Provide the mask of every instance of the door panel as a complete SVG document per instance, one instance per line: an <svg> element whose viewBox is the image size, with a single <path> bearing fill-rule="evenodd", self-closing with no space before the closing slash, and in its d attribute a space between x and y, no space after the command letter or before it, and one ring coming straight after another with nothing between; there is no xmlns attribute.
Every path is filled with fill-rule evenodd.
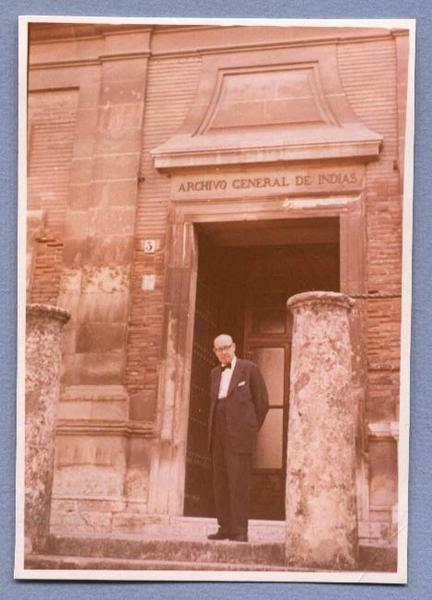
<svg viewBox="0 0 432 600"><path fill-rule="evenodd" d="M207 449L209 407L210 409L209 386L210 371L215 365L215 359L212 349L214 333L217 329L219 306L217 287L213 275L213 258L211 253L201 251L199 263L199 275L197 283L194 336L192 362L188 438L186 460L186 473L184 507L184 515L189 516L208 516L213 513L213 506L211 464Z"/></svg>
<svg viewBox="0 0 432 600"><path fill-rule="evenodd" d="M263 425L260 430L258 435L256 451L253 460L253 465L255 469L282 469L283 465L283 408L270 408Z"/></svg>
<svg viewBox="0 0 432 600"><path fill-rule="evenodd" d="M250 350L249 353L251 360L257 364L266 382L269 395L269 400L270 406L278 406L282 407L284 403L284 378L283 378L285 366L285 349L282 347L257 347Z"/></svg>
<svg viewBox="0 0 432 600"><path fill-rule="evenodd" d="M253 460L254 473L252 483L250 517L257 519L274 519L283 520L285 516L285 497L287 424L288 414L289 370L290 341L288 317L286 313L283 329L286 333L277 335L273 334L260 335L258 340L251 332L245 334L245 346L247 350L247 356L258 365L263 376L268 390L270 407L263 425L258 433L257 445Z"/></svg>

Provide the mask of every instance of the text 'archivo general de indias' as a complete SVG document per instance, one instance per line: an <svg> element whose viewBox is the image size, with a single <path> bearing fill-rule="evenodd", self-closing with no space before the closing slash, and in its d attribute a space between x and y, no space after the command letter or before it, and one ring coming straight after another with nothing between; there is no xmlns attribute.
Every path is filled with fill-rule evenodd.
<svg viewBox="0 0 432 600"><path fill-rule="evenodd" d="M248 177L228 179L202 179L183 181L179 184L178 192L186 192L223 191L231 189L238 190L244 190L256 188L274 188L319 186L326 185L354 185L359 183L359 175L355 172L329 172L324 173L293 175L267 176L265 177Z"/></svg>

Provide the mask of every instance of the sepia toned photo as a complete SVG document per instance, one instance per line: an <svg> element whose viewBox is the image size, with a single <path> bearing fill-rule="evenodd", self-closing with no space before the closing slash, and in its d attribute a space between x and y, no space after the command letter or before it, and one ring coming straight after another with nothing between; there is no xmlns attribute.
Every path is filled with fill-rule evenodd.
<svg viewBox="0 0 432 600"><path fill-rule="evenodd" d="M413 20L339 21L165 20L30 17L20 19L20 255L16 578L53 579L308 581L406 583L407 572L409 386L413 180L414 26Z"/></svg>

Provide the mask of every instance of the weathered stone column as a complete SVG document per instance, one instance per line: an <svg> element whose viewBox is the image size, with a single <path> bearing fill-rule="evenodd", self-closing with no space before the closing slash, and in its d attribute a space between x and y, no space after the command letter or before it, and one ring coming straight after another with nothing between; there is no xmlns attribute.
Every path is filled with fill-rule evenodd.
<svg viewBox="0 0 432 600"><path fill-rule="evenodd" d="M55 435L55 421L60 385L61 351L64 324L68 321L70 316L68 312L54 306L39 304L27 305L25 383L26 387L25 414L25 531L27 551L42 550L49 532L50 507L54 465Z"/></svg>
<svg viewBox="0 0 432 600"><path fill-rule="evenodd" d="M355 437L356 409L352 393L351 348L348 314L354 301L344 294L329 292L309 292L290 297L287 304L294 316L291 367L290 404L288 435L286 496L286 552L288 564L302 568L349 569L355 567L357 552L357 527L355 471Z"/></svg>

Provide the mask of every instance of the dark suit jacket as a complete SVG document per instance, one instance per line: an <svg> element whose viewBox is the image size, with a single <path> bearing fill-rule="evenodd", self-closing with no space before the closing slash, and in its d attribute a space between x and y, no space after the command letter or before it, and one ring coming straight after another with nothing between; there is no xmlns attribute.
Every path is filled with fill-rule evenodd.
<svg viewBox="0 0 432 600"><path fill-rule="evenodd" d="M263 423L269 407L267 389L263 378L257 366L251 361L237 358L236 364L232 376L227 396L225 409L227 433L227 441L233 453L252 453L255 447L257 432ZM218 394L221 376L221 366L216 366L211 372L211 403L209 419L209 435L208 446L210 452L211 448L215 409L218 399Z"/></svg>

